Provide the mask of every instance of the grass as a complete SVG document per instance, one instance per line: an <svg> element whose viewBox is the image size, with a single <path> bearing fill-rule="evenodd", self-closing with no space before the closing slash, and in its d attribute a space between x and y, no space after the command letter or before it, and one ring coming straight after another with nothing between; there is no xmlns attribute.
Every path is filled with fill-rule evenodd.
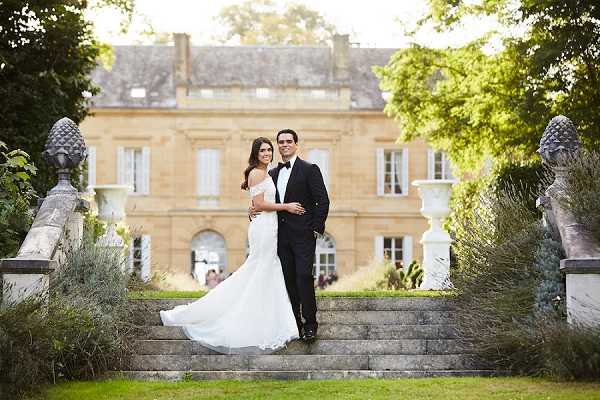
<svg viewBox="0 0 600 400"><path fill-rule="evenodd" d="M367 297L371 298L376 297L441 297L454 295L452 291L425 291L419 290L409 291L403 290L395 291L391 290L361 291L345 291L341 292L327 291L323 291L317 290L316 297ZM141 291L133 291L128 294L131 299L169 299L192 298L199 298L207 293L203 291L168 291L145 290Z"/></svg>
<svg viewBox="0 0 600 400"><path fill-rule="evenodd" d="M210 381L166 382L149 382L118 380L62 383L48 388L46 400L178 400L221 399L369 399L412 399L477 400L482 399L505 400L593 400L600 399L600 383L589 383L555 382L543 379L527 378L440 378L418 379L321 381Z"/></svg>

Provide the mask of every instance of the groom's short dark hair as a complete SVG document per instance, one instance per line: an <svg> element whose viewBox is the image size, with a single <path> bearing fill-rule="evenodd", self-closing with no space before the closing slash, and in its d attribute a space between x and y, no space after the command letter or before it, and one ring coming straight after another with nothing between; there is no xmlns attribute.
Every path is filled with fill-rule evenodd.
<svg viewBox="0 0 600 400"><path fill-rule="evenodd" d="M296 132L294 130L290 129L283 129L277 133L276 140L278 143L278 139L281 134L291 134L295 143L298 143L298 136Z"/></svg>

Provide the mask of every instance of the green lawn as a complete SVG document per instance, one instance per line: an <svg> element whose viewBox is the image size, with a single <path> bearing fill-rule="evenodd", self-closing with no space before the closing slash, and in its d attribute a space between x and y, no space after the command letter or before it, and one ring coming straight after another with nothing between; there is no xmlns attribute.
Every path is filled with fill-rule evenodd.
<svg viewBox="0 0 600 400"><path fill-rule="evenodd" d="M482 399L541 400L589 400L600 399L600 383L567 383L528 378L431 378L427 379L320 381L274 381L242 382L238 381L150 382L115 380L99 382L76 382L60 384L49 388L47 400L175 400L220 399L313 399L317 400L334 399L387 399L478 400Z"/></svg>
<svg viewBox="0 0 600 400"><path fill-rule="evenodd" d="M375 291L349 291L345 292L323 291L316 291L316 297L437 297L450 296L454 293L451 291L428 291L416 290L410 291L402 290L398 291L388 290L379 290ZM131 299L167 299L190 298L198 298L203 296L207 292L201 291L166 291L146 290L144 291L132 291L129 295Z"/></svg>

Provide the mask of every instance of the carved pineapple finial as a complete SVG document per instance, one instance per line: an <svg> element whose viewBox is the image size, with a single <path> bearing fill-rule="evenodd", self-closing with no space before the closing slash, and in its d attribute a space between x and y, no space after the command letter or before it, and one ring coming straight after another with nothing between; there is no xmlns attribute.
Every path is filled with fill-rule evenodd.
<svg viewBox="0 0 600 400"><path fill-rule="evenodd" d="M577 136L577 132L575 127L571 120L563 115L560 115L553 118L546 127L542 136L539 149L537 150L544 162L552 166L560 165L565 158L577 154L581 148L581 144Z"/></svg>
<svg viewBox="0 0 600 400"><path fill-rule="evenodd" d="M70 171L86 159L87 155L87 149L83 138L77 125L71 120L65 117L56 122L50 130L43 154L44 160L58 169L58 174L59 180L57 185L52 189L50 193L63 192L77 192L70 182Z"/></svg>

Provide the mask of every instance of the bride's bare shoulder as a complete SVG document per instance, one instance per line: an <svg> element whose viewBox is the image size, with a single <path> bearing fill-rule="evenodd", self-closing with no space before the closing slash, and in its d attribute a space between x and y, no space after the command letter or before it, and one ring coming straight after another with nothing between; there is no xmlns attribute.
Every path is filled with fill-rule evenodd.
<svg viewBox="0 0 600 400"><path fill-rule="evenodd" d="M265 179L267 175L267 171L262 169L256 168L255 168L250 171L248 178L248 185L250 186L254 186L260 183Z"/></svg>

